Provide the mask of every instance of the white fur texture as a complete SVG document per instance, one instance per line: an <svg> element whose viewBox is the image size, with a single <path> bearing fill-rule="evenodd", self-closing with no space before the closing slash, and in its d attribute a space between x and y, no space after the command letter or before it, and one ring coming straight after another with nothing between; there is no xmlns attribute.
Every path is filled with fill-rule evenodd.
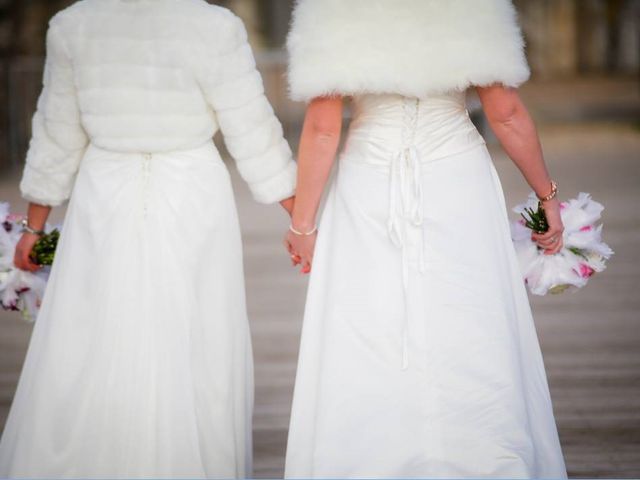
<svg viewBox="0 0 640 480"><path fill-rule="evenodd" d="M523 42L514 7L509 0L299 0L295 9L288 44L290 58L289 73L290 94L293 99L307 101L314 97L334 94L351 95L366 93L394 93L415 97L497 83L516 87L528 79L529 70L523 50Z"/></svg>
<svg viewBox="0 0 640 480"><path fill-rule="evenodd" d="M248 182L256 200L266 203L277 201L294 194L296 168L289 147L283 138L281 126L265 96L262 82L242 22L227 10L209 5L203 0L83 0L56 15L51 22L47 39L47 56L44 86L33 122L33 134L21 187L24 198L39 203L58 206L70 196L76 174L87 146L90 142L103 149L125 152L164 152L194 148L210 140L216 131L220 129L244 179Z"/></svg>

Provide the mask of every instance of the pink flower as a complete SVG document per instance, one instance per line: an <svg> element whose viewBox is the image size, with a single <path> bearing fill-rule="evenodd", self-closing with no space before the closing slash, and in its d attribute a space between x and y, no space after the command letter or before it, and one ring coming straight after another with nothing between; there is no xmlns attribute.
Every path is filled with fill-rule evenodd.
<svg viewBox="0 0 640 480"><path fill-rule="evenodd" d="M594 228L590 225L587 225L580 228L581 233L582 232L587 232L592 230Z"/></svg>
<svg viewBox="0 0 640 480"><path fill-rule="evenodd" d="M7 221L17 222L21 222L25 217L24 215L20 214L9 214L7 217Z"/></svg>
<svg viewBox="0 0 640 480"><path fill-rule="evenodd" d="M579 275L583 278L587 278L591 276L595 273L595 270L588 265L582 262L579 266L580 272L579 270Z"/></svg>

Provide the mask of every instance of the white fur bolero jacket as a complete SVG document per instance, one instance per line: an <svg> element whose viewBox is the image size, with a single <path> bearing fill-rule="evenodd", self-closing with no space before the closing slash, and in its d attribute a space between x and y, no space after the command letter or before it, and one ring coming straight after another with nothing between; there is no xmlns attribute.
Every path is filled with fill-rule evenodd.
<svg viewBox="0 0 640 480"><path fill-rule="evenodd" d="M288 38L290 95L293 99L307 101L315 97L336 94L348 96L366 93L389 93L417 97L497 83L516 87L530 76L523 50L523 43L514 8L510 0L298 0L293 15L292 27Z"/></svg>
<svg viewBox="0 0 640 480"><path fill-rule="evenodd" d="M22 194L27 199L44 205L59 205L69 197L80 162L89 143L104 149L120 152L164 152L194 148L210 140L218 129L222 131L229 151L257 201L268 203L293 195L296 169L288 144L282 137L282 128L264 94L262 79L257 71L244 27L240 20L227 10L207 4L204 0L82 0L56 15L50 23L47 39L47 54L43 89L33 121L33 133L21 186Z"/></svg>

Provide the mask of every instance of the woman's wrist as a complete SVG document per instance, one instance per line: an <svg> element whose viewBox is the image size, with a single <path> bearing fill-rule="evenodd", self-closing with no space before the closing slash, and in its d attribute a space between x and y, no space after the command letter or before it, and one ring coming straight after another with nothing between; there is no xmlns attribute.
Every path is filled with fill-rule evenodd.
<svg viewBox="0 0 640 480"><path fill-rule="evenodd" d="M34 203L29 204L28 212L26 218L28 228L37 232L43 232L50 212L52 208L50 206L42 205ZM30 231L26 228L23 228L23 231Z"/></svg>
<svg viewBox="0 0 640 480"><path fill-rule="evenodd" d="M294 209L292 213L291 225L297 230L302 231L308 231L312 229L316 226L316 221L315 216L309 217L301 215Z"/></svg>
<svg viewBox="0 0 640 480"><path fill-rule="evenodd" d="M290 224L289 229L292 233L298 236L310 236L316 233L318 229L316 225L308 229L300 230L299 230L292 225L294 224Z"/></svg>
<svg viewBox="0 0 640 480"><path fill-rule="evenodd" d="M556 198L558 189L557 184L554 180L549 180L549 186L547 190L543 192L536 192L536 195L539 201L543 203L551 201Z"/></svg>
<svg viewBox="0 0 640 480"><path fill-rule="evenodd" d="M21 221L22 232L25 233L38 236L39 237L45 235L44 225L38 226L39 225L34 225L26 218Z"/></svg>
<svg viewBox="0 0 640 480"><path fill-rule="evenodd" d="M317 231L317 225L315 222L301 221L296 221L293 218L288 229L293 233L300 236L307 236L311 235Z"/></svg>

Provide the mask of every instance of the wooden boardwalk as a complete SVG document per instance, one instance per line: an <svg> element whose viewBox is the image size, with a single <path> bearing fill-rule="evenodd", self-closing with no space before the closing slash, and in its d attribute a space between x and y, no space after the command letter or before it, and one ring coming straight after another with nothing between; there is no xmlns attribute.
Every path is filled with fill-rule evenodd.
<svg viewBox="0 0 640 480"><path fill-rule="evenodd" d="M541 132L549 165L560 184L562 197L573 196L579 191L586 191L605 204L605 237L616 253L607 271L578 293L531 299L549 376L557 420L569 472L572 477L640 478L640 140L640 131L627 127L583 125L579 127L558 127ZM255 204L250 200L246 189L234 176L244 236L249 308L256 361L255 476L276 478L282 475L288 421L306 283L305 278L291 270L281 246L281 237L287 224L284 214L276 209ZM11 314L0 313L0 428L4 423L13 394L30 333L30 327ZM496 149L494 156L510 206L524 198L527 188L510 162ZM0 180L0 199L16 199L16 176Z"/></svg>

